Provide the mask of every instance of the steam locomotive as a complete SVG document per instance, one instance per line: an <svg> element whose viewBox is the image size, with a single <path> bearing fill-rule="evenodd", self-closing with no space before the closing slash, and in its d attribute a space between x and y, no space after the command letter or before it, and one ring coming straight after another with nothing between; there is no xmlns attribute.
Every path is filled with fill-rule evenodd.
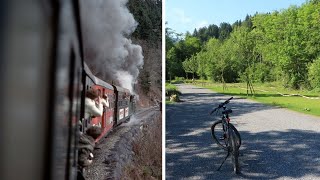
<svg viewBox="0 0 320 180"><path fill-rule="evenodd" d="M1 145L0 152L2 156L0 166L0 180L22 179L29 180L47 179L51 180L72 179L77 179L77 144L79 136L79 123L81 123L83 133L91 125L100 125L103 133L94 141L99 142L112 128L129 119L134 112L135 107L134 96L126 89L106 82L93 75L84 61L84 55L81 24L81 1L75 0L13 0L0 2L0 12L4 15L0 17L0 35L2 39L0 47L0 81L2 85L0 89L0 113L2 118L0 128L0 139ZM91 117L86 120L84 110L85 94L91 87L101 94L105 94L109 97L110 106L106 109L101 117Z"/></svg>

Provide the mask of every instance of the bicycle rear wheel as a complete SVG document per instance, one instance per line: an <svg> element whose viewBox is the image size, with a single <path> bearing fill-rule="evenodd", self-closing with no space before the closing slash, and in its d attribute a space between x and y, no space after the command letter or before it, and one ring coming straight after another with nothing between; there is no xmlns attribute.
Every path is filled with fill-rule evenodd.
<svg viewBox="0 0 320 180"><path fill-rule="evenodd" d="M230 139L230 145L232 157L233 168L235 173L238 174L240 173L240 168L239 161L238 156L239 158L239 148L237 146L237 134L236 136L235 131L229 131L230 135L229 138L230 136L229 141Z"/></svg>
<svg viewBox="0 0 320 180"><path fill-rule="evenodd" d="M225 150L227 151L228 150L227 146L228 142L227 137L223 128L222 120L218 120L220 121L216 121L211 127L211 133L214 141L221 147ZM241 137L239 133L235 127L230 123L229 125L230 129L231 130L235 133L236 137L236 147L239 148L240 148L241 144Z"/></svg>

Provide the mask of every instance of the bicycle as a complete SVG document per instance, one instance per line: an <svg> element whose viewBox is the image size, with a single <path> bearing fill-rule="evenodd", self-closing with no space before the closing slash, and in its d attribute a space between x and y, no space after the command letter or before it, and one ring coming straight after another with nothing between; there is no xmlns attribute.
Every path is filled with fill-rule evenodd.
<svg viewBox="0 0 320 180"><path fill-rule="evenodd" d="M232 114L232 110L231 109L227 109L225 105L229 103L233 98L234 97L232 97L227 100L219 105L218 107L213 109L210 113L211 116L215 111L217 115L219 111L222 107L223 108L221 120L216 121L211 127L211 130L212 136L215 142L226 151L229 152L220 166L217 170L219 171L224 163L231 153L232 155L233 168L235 173L238 174L240 173L240 169L238 157L239 157L239 149L241 145L241 137L239 132L238 131L230 122L229 114Z"/></svg>

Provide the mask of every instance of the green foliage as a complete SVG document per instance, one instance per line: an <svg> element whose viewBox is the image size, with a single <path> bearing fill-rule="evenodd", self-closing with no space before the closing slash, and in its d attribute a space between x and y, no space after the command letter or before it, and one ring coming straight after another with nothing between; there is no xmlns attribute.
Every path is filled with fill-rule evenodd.
<svg viewBox="0 0 320 180"><path fill-rule="evenodd" d="M191 72L202 79L208 79L217 82L234 82L261 83L277 81L282 83L285 87L295 89L303 89L310 88L319 89L319 77L320 33L320 25L319 21L320 17L320 4L319 0L309 0L299 7L292 6L282 10L269 13L257 13L252 16L248 14L243 21L237 21L231 25L227 23L221 23L220 26L212 25L194 30L192 37L196 37L199 40L192 40L189 32L185 39L178 42L173 46L178 50L174 53L176 56L175 62L180 62L187 61L184 63L176 63L175 66L180 66L180 70L186 73ZM197 67L197 71L191 70L191 61L197 62L193 67ZM180 71L176 76L185 76ZM195 42L195 46L190 45Z"/></svg>
<svg viewBox="0 0 320 180"><path fill-rule="evenodd" d="M232 26L228 23L223 22L223 23L220 24L219 33L219 39L223 41L223 40L227 39L232 31Z"/></svg>
<svg viewBox="0 0 320 180"><path fill-rule="evenodd" d="M181 94L180 90L179 92L176 86L172 84L166 83L165 86L166 91L165 92L166 96L170 96L175 94L180 95L181 95Z"/></svg>
<svg viewBox="0 0 320 180"><path fill-rule="evenodd" d="M320 89L320 57L318 57L309 67L308 76L309 74L309 80L312 87L312 88L316 89Z"/></svg>
<svg viewBox="0 0 320 180"><path fill-rule="evenodd" d="M166 34L166 38L170 39L170 42L173 42L173 46L169 49L167 50L166 57L166 72L167 74L166 79L170 79L171 81L171 78L176 76L181 77L185 77L186 73L183 68L183 62L198 52L201 48L200 42L198 38L189 35L185 37L185 39L177 41L174 41L173 37L169 35L169 32L167 36Z"/></svg>
<svg viewBox="0 0 320 180"><path fill-rule="evenodd" d="M134 33L132 34L134 38L142 39L146 40L152 43L157 42L159 39L161 42L162 34L162 0L129 0L127 5L129 10L133 15L136 21L139 23Z"/></svg>
<svg viewBox="0 0 320 180"><path fill-rule="evenodd" d="M183 65L183 69L184 69L186 73L192 73L193 77L192 75L192 79L194 79L194 76L198 69L199 64L198 63L197 58L196 60L196 56L192 55L191 57L182 63Z"/></svg>

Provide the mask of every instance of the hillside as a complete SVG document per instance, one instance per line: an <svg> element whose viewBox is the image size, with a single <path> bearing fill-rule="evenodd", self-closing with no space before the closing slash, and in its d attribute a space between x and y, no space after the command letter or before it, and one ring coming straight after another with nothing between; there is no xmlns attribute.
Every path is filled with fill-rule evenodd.
<svg viewBox="0 0 320 180"><path fill-rule="evenodd" d="M127 5L130 11L133 15L135 19L138 23L138 25L134 33L132 34L134 43L139 44L142 48L144 59L144 63L143 68L140 72L138 79L138 83L136 87L137 92L140 98L140 105L143 106L155 105L157 100L161 100L162 74L162 50L161 52L162 44L162 15L162 0L129 0L128 5Z"/></svg>

